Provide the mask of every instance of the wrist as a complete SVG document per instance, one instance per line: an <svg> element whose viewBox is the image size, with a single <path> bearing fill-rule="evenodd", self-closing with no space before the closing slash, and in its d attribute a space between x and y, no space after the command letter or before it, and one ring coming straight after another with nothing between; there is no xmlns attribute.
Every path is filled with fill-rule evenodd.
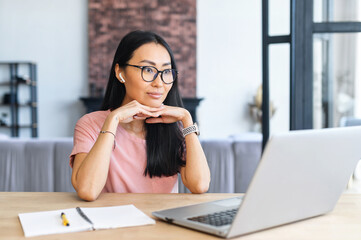
<svg viewBox="0 0 361 240"><path fill-rule="evenodd" d="M185 113L183 119L181 121L184 129L185 128L186 128L194 124L193 123L192 117L188 110L184 109L185 111Z"/></svg>
<svg viewBox="0 0 361 240"><path fill-rule="evenodd" d="M111 112L107 117L105 121L101 130L106 131L116 132L117 127L119 123L118 117L114 114Z"/></svg>
<svg viewBox="0 0 361 240"><path fill-rule="evenodd" d="M182 131L183 137L185 137L190 134L193 133L195 133L198 137L200 134L200 132L196 123L194 123L194 124L190 126L183 129Z"/></svg>

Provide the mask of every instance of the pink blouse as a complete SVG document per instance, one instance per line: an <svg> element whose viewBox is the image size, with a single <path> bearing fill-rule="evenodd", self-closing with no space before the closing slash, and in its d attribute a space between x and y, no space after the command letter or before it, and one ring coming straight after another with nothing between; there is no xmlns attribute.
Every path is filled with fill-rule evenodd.
<svg viewBox="0 0 361 240"><path fill-rule="evenodd" d="M154 177L144 176L144 172L146 165L147 158L146 155L146 141L129 133L119 124L116 133L116 146L111 155L107 180L102 192L131 193L178 193L178 179L177 174L169 177ZM80 118L75 127L74 136L74 145L70 157L70 166L72 167L75 155L79 153L88 153L91 149L95 142L106 118L111 111L98 111L87 114Z"/></svg>

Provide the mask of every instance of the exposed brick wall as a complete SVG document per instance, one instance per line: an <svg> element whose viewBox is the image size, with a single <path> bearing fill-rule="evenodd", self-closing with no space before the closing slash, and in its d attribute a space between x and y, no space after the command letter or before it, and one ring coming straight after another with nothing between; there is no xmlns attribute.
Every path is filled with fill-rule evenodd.
<svg viewBox="0 0 361 240"><path fill-rule="evenodd" d="M89 83L94 83L98 87L102 87L106 86L111 65L115 51L122 37L132 30L150 30L156 32L165 39L173 50L180 74L179 79L180 90L183 97L196 97L196 0L89 0L89 21L88 25L89 35Z"/></svg>

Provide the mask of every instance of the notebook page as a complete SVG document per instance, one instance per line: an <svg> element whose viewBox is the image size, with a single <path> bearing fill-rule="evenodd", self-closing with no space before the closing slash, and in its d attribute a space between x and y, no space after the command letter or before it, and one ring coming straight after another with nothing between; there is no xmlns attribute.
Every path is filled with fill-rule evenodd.
<svg viewBox="0 0 361 240"><path fill-rule="evenodd" d="M19 214L20 221L24 232L25 237L29 237L42 235L74 232L92 230L91 225L87 222L77 213L76 209L62 209L64 210L46 211L41 212L25 213ZM71 226L64 226L62 223L61 213L64 212Z"/></svg>
<svg viewBox="0 0 361 240"><path fill-rule="evenodd" d="M121 206L108 207L86 208L81 208L84 212L94 224L94 229L103 229L112 228L127 227L145 225L151 224L155 224L155 220L149 217L133 205L125 205Z"/></svg>

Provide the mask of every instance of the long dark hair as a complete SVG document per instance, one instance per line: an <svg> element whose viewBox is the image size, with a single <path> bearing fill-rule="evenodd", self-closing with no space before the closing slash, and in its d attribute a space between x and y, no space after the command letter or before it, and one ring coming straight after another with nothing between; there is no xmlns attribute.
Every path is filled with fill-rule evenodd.
<svg viewBox="0 0 361 240"><path fill-rule="evenodd" d="M184 139L180 130L178 123L166 124L159 123L157 124L149 124L145 123L146 135L147 157L147 165L143 175L149 174L150 177L172 176L178 173L181 166L186 165L183 160L184 144ZM123 84L119 82L115 75L115 65L119 64L120 67L124 67L133 56L134 51L143 45L152 42L160 44L166 48L170 56L172 69L177 69L172 51L166 41L156 34L148 31L134 31L127 34L120 42L115 54L111 68L108 82L101 110L113 110L121 106L126 93L126 90ZM178 89L178 79L176 79L164 102L164 105L184 107Z"/></svg>

